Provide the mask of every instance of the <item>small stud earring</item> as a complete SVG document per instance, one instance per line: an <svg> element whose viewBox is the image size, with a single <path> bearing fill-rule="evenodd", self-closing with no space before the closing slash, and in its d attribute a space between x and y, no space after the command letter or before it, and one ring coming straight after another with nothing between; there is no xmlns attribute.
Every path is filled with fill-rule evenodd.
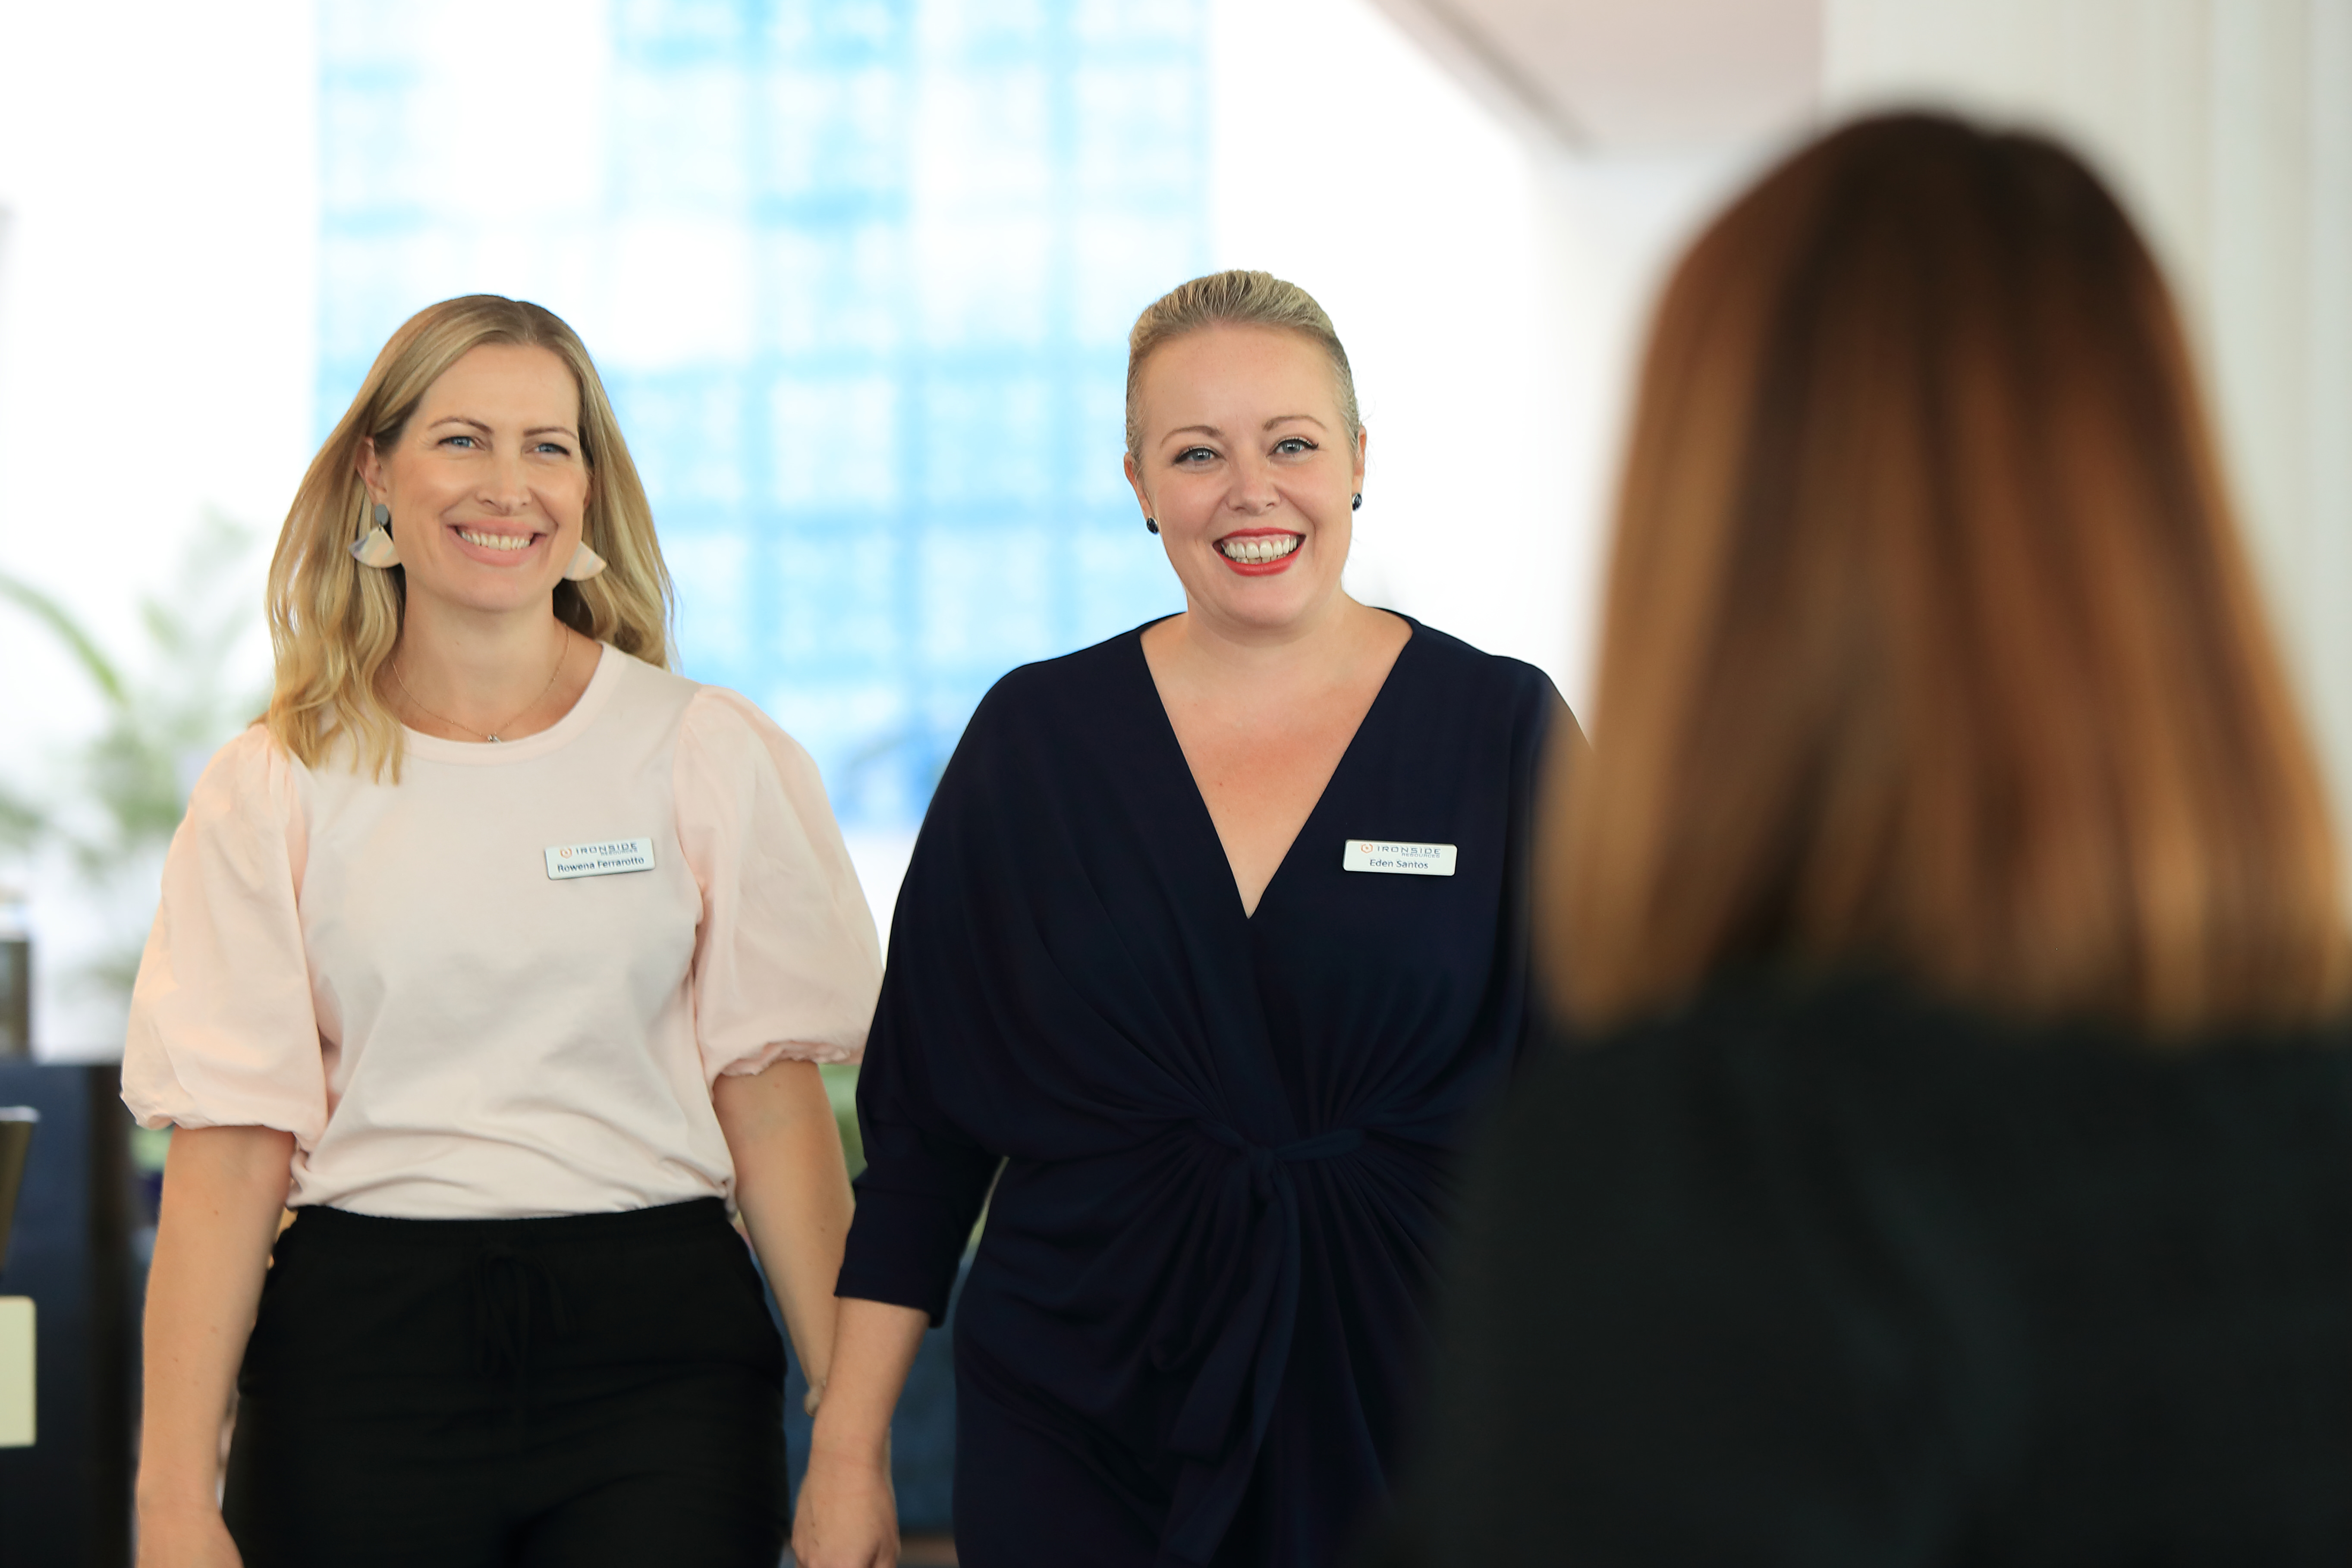
<svg viewBox="0 0 2352 1568"><path fill-rule="evenodd" d="M1145 519L1147 530L1150 533L1156 535L1160 531L1155 519L1150 517Z"/></svg>
<svg viewBox="0 0 2352 1568"><path fill-rule="evenodd" d="M388 504L378 502L373 508L373 530L350 544L349 552L361 564L381 570L400 563L398 551L391 531L391 515Z"/></svg>
<svg viewBox="0 0 2352 1568"><path fill-rule="evenodd" d="M1362 504L1363 498L1360 492L1354 494L1351 499L1351 510L1360 510Z"/></svg>

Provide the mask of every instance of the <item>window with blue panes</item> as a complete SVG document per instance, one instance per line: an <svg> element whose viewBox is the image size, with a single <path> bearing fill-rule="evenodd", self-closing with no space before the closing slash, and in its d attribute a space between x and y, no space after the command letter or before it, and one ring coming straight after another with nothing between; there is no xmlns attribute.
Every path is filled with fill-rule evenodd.
<svg viewBox="0 0 2352 1568"><path fill-rule="evenodd" d="M389 331L432 300L484 289L538 300L573 323L595 353L646 479L678 590L684 672L745 690L812 749L848 826L911 827L963 722L986 686L1013 665L1080 647L1181 605L1180 592L1118 478L1125 331L1145 303L1203 267L1208 248L1205 0L320 0L321 172L320 425L338 417Z"/></svg>

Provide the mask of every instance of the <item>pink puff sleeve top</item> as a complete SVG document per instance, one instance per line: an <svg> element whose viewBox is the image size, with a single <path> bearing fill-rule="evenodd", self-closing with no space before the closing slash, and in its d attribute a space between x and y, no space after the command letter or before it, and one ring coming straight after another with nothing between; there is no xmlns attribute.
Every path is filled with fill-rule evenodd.
<svg viewBox="0 0 2352 1568"><path fill-rule="evenodd" d="M742 697L664 673L607 647L580 702L549 731L501 745L464 744L409 732L401 782L371 780L339 763L312 770L289 758L258 725L223 748L199 782L167 858L161 904L134 991L123 1068L124 1099L144 1126L267 1125L295 1135L293 1202L405 1218L499 1217L613 1211L731 1194L732 1166L709 1091L718 1075L756 1073L779 1058L853 1062L861 1055L881 973L875 927L812 761Z"/></svg>

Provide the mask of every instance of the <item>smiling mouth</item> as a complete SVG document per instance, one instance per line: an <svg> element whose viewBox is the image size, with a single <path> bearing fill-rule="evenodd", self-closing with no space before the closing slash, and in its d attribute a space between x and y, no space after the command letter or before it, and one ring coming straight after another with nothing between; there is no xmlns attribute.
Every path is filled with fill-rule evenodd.
<svg viewBox="0 0 2352 1568"><path fill-rule="evenodd" d="M457 526L454 531L461 540L480 548L504 552L520 552L530 547L539 536L535 533L514 534L489 532Z"/></svg>
<svg viewBox="0 0 2352 1568"><path fill-rule="evenodd" d="M1227 560L1244 564L1265 564L1289 557L1303 544L1303 535L1292 533L1229 536L1216 542L1215 547Z"/></svg>

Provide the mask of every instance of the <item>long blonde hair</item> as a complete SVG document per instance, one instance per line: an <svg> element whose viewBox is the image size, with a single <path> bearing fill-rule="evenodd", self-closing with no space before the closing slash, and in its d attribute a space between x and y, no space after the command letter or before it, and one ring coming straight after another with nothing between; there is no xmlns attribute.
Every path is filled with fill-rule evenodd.
<svg viewBox="0 0 2352 1568"><path fill-rule="evenodd" d="M272 559L267 595L277 682L264 722L290 755L313 767L338 743L349 744L352 767L398 780L402 757L401 728L374 684L400 636L405 592L404 569L363 567L348 550L369 529L369 497L356 469L364 443L389 449L431 385L466 353L486 343L547 348L567 363L578 387L583 457L591 478L582 538L609 565L600 575L583 583L563 582L555 591L553 611L568 626L657 667L667 668L672 586L658 548L650 506L592 360L573 330L541 306L493 295L473 295L442 301L415 314L387 342L342 418L314 458L294 499Z"/></svg>
<svg viewBox="0 0 2352 1568"><path fill-rule="evenodd" d="M2105 1017L2178 1040L2201 1031L2315 1020L2345 1004L2347 973L2336 848L2319 778L2241 553L2181 331L2163 278L2123 210L2084 164L2051 142L1921 115L1856 123L1801 152L1739 200L1694 245L1669 284L1652 333L1620 501L1591 752L1568 772L1546 851L1540 939L1570 1014L1590 1028L1675 1002L1725 965L1760 962L1887 969L1948 996L2021 1016Z"/></svg>

